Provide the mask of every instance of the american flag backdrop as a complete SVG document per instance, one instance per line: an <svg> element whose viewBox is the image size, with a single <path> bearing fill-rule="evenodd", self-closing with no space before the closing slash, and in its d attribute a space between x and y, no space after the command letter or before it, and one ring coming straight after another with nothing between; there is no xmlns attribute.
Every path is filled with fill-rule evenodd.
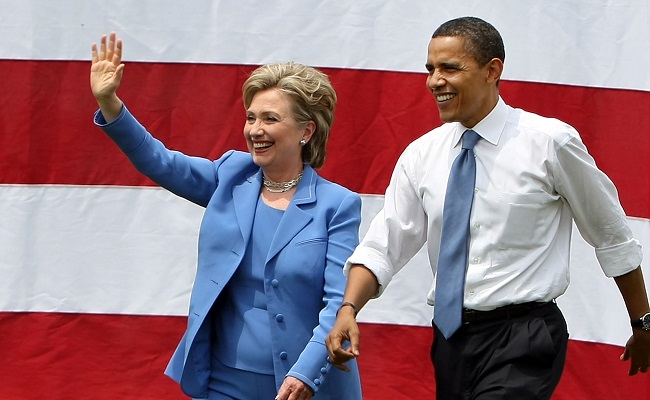
<svg viewBox="0 0 650 400"><path fill-rule="evenodd" d="M428 40L436 27L451 18L473 14L492 23L503 35L507 53L500 94L508 104L567 122L577 128L597 163L615 182L631 228L644 247L646 283L650 281L650 3L646 0L472 0L264 0L104 0L0 0L0 400L46 399L184 399L179 387L162 373L183 332L195 270L197 233L203 209L158 188L138 173L91 120L97 107L89 89L90 47L102 34L115 30L124 41L125 78L118 93L137 118L171 149L215 159L230 148L244 150L241 84L258 64L291 60L318 67L329 75L340 98L322 175L363 195L362 235L380 206L396 159L409 142L441 124L433 98L425 88L425 65ZM627 377L628 364L617 360L631 331L624 305L613 281L604 276L591 249L575 230L571 258L571 287L558 301L568 321L571 338L566 368L554 399L650 399L650 374ZM425 302L432 275L422 252L399 274L381 298L370 302L360 315L362 334L360 365L365 400L434 399L433 370L429 360L431 308Z"/></svg>

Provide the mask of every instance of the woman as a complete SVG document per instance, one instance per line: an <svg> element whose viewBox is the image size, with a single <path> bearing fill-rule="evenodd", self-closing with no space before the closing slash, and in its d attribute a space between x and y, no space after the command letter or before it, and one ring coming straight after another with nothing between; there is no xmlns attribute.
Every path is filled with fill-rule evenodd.
<svg viewBox="0 0 650 400"><path fill-rule="evenodd" d="M322 166L337 97L327 77L316 69L293 63L265 65L254 71L242 87L246 116L243 130L249 153L229 151L215 162L168 150L136 121L116 95L123 73L122 42L112 33L102 37L100 51L92 45L91 89L100 107L94 120L129 158L138 170L168 190L206 208L199 234L197 273L191 296L187 329L165 372L180 384L185 394L197 398L220 399L361 399L361 392L357 367L350 375L329 366L324 339L332 326L341 301L345 283L342 266L357 244L361 202L358 195L318 176L314 169Z"/></svg>

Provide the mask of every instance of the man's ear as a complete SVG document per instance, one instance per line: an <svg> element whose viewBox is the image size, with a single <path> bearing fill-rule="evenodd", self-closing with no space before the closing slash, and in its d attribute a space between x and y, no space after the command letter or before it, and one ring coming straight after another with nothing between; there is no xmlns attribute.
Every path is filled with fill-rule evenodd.
<svg viewBox="0 0 650 400"><path fill-rule="evenodd" d="M487 81L490 83L498 82L501 78L501 75L503 71L503 61L497 58L493 58L493 59L489 61L486 65L487 77Z"/></svg>

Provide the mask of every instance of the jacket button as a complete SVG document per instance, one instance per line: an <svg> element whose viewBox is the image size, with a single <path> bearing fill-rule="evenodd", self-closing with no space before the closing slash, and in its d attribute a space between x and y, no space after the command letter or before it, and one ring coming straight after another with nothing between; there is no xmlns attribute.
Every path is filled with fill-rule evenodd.
<svg viewBox="0 0 650 400"><path fill-rule="evenodd" d="M288 354L284 351L279 354L280 359L285 360L288 358Z"/></svg>
<svg viewBox="0 0 650 400"><path fill-rule="evenodd" d="M278 322L282 322L284 318L283 314L277 314L276 317L276 321Z"/></svg>
<svg viewBox="0 0 650 400"><path fill-rule="evenodd" d="M326 375L328 371L327 368L323 367L320 370L321 374L325 375L325 373Z"/></svg>
<svg viewBox="0 0 650 400"><path fill-rule="evenodd" d="M277 279L273 279L271 282L271 285L275 288L277 288L279 285L279 281Z"/></svg>
<svg viewBox="0 0 650 400"><path fill-rule="evenodd" d="M321 382L319 379L315 379L314 382L315 385L318 386L322 383Z"/></svg>

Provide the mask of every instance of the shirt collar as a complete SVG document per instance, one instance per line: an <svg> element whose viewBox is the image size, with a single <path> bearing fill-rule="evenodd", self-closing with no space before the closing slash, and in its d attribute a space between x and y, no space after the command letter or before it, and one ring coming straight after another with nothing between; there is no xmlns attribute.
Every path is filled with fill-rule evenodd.
<svg viewBox="0 0 650 400"><path fill-rule="evenodd" d="M500 96L499 97L498 102L491 112L472 128L471 129L478 133L481 137L481 138L494 145L497 145L506 123L508 115L508 108L507 106ZM454 133L453 143L454 147L458 145L462 135L468 128L457 122L457 126Z"/></svg>

